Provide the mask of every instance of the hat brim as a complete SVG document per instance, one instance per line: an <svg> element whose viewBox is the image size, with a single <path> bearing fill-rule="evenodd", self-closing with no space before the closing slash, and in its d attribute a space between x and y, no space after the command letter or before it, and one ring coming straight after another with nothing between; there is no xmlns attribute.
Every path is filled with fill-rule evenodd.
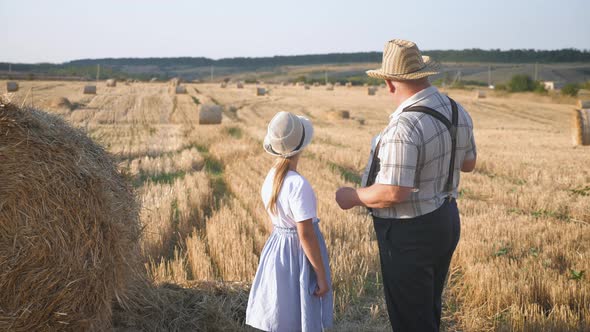
<svg viewBox="0 0 590 332"><path fill-rule="evenodd" d="M288 153L284 154L277 153L271 149L270 139L268 135L266 135L264 140L263 147L266 152L273 156L287 158L295 155L300 152L311 143L312 139L314 135L314 130L313 126L311 122L308 118L301 116L297 116L302 123L305 131L305 135L303 143L299 149L293 151Z"/></svg>
<svg viewBox="0 0 590 332"><path fill-rule="evenodd" d="M424 68L418 71L406 74L391 74L384 72L381 67L380 69L366 71L366 74L371 77L388 80L395 80L399 81L420 79L421 78L433 75L439 74L440 67L439 63L433 60L428 56L422 56L423 60L425 64Z"/></svg>

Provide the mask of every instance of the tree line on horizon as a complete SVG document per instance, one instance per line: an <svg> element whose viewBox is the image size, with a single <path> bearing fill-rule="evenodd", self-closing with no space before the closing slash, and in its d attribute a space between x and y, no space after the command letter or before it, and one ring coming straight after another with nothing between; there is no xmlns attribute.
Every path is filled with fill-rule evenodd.
<svg viewBox="0 0 590 332"><path fill-rule="evenodd" d="M114 78L131 77L143 79L154 77L161 79L169 78L166 71L181 67L207 67L214 66L218 67L239 68L243 70L255 70L261 68L268 68L291 65L311 65L361 63L376 63L381 62L382 52L358 52L356 53L334 53L326 54L262 57L255 58L247 57L216 59L201 57L147 58L119 58L85 59L75 60L59 64L45 63L34 64L0 63L0 72L7 72L10 66L12 71L29 74L32 78L37 74L41 76L46 75L88 78L96 77L96 65L101 64L101 78ZM441 62L527 63L549 63L590 62L590 50L580 50L571 48L558 50L543 50L525 49L503 50L498 49L488 50L476 49L454 50L437 50L422 52ZM125 73L124 66L149 66L157 68L151 73L149 69L144 72L136 74Z"/></svg>

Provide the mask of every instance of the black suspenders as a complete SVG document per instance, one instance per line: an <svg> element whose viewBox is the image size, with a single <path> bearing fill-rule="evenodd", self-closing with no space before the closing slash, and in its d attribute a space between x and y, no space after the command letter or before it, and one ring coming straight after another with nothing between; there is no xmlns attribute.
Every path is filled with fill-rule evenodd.
<svg viewBox="0 0 590 332"><path fill-rule="evenodd" d="M450 134L452 144L448 178L445 186L445 190L451 198L453 187L454 168L457 138L458 112L458 108L456 102L448 96L450 101L452 110L452 121L450 121L442 114L430 108L422 106L417 106L406 108L401 112L418 112L427 114L435 118L444 124L447 128ZM371 166L369 173L367 187L373 184L380 167L378 159L378 153L380 148L381 138L375 148Z"/></svg>
<svg viewBox="0 0 590 332"><path fill-rule="evenodd" d="M450 134L452 145L448 179L445 187L445 191L451 196L453 189L453 185L454 169L456 149L457 138L458 112L458 108L456 102L449 97L447 98L450 100L452 111L452 122L449 121L445 116L438 112L430 108L422 106L418 106L406 108L401 112L418 112L427 114L435 118L444 124L447 128Z"/></svg>

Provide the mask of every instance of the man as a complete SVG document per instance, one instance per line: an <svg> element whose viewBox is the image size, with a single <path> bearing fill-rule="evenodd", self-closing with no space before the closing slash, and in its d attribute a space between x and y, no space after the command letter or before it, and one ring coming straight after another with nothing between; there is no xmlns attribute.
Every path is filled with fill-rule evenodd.
<svg viewBox="0 0 590 332"><path fill-rule="evenodd" d="M374 139L374 146L364 175L362 188L340 188L336 193L336 201L342 209L349 209L355 206L363 206L370 209L378 242L386 302L393 331L439 331L441 315L441 295L453 253L459 240L460 228L459 214L456 203L460 172L472 172L476 163L476 151L471 118L464 109L429 84L428 76L437 74L437 64L426 56L422 56L415 43L403 40L392 40L387 43L383 55L382 69L367 71L368 76L385 79L397 108L390 117L390 122L381 134Z"/></svg>

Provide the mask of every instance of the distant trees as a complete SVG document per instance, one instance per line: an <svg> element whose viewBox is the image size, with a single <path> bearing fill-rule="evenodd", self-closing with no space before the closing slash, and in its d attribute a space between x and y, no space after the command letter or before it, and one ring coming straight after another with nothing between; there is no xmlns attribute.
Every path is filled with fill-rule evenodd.
<svg viewBox="0 0 590 332"><path fill-rule="evenodd" d="M571 83L567 84L561 89L561 93L564 95L574 96L574 97L578 95L578 93L581 89L590 90L590 81L587 81L583 83Z"/></svg>
<svg viewBox="0 0 590 332"><path fill-rule="evenodd" d="M561 93L564 95L576 97L580 89L580 87L578 84L570 83L568 84L567 84L561 89Z"/></svg>
<svg viewBox="0 0 590 332"><path fill-rule="evenodd" d="M529 92L533 91L537 93L544 94L546 93L546 89L542 83L538 81L534 81L530 76L523 74L514 75L504 88L510 92Z"/></svg>
<svg viewBox="0 0 590 332"><path fill-rule="evenodd" d="M112 58L75 60L61 64L40 63L36 64L11 64L13 72L39 74L36 76L54 75L74 76L87 79L91 79L96 76L96 65L101 64L101 78L113 78L132 77L141 79L156 76L163 79L178 75L177 70L188 67L199 68L207 68L213 66L228 68L234 68L233 71L255 71L262 68L272 68L291 65L313 65L359 63L379 63L382 59L382 52L359 52L357 53L338 53L311 55L281 56L254 58L241 57L221 59L217 60L201 57L153 58ZM464 50L440 50L424 51L424 55L429 55L439 62L474 62L497 63L529 63L590 62L590 50L567 49L547 51L530 49L512 50L498 50L468 49ZM360 77L350 77L350 81L357 84L375 84L377 83ZM9 63L0 63L0 70L5 71L9 67ZM128 70L133 66L142 67L141 72Z"/></svg>

